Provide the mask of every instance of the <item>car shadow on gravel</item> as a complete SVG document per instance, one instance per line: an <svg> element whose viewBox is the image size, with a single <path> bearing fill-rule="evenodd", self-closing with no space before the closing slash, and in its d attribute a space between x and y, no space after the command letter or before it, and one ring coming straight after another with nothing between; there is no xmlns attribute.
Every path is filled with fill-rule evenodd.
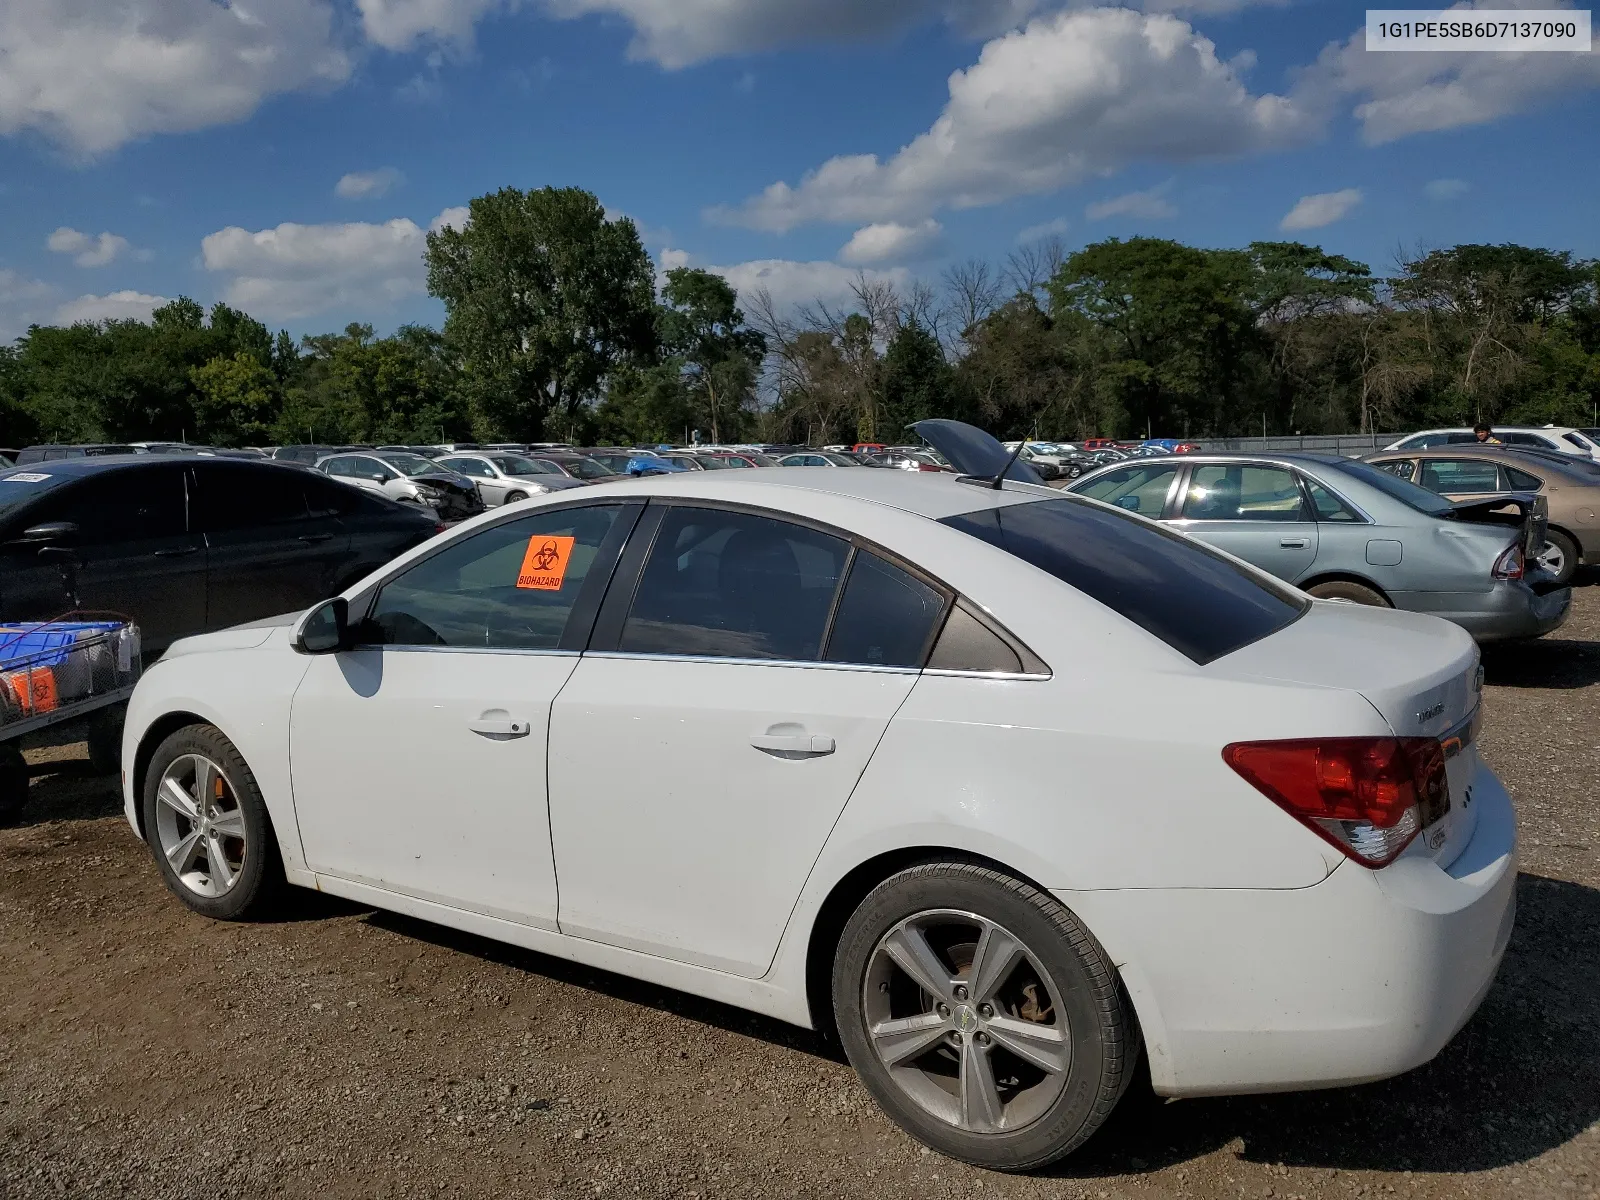
<svg viewBox="0 0 1600 1200"><path fill-rule="evenodd" d="M397 934L494 963L674 1015L695 1022L757 1039L842 1064L847 1060L831 1038L768 1017L671 989L380 909L369 917L370 924Z"/></svg>
<svg viewBox="0 0 1600 1200"><path fill-rule="evenodd" d="M17 812L0 821L0 828L19 828L60 821L86 821L119 815L123 810L118 775L95 773L86 758L30 763L31 781L27 803Z"/></svg>
<svg viewBox="0 0 1600 1200"><path fill-rule="evenodd" d="M1572 1140L1600 1119L1600 891L1561 880L1525 875L1519 877L1517 928L1496 982L1478 1013L1433 1062L1397 1079L1361 1087L1280 1095L1166 1103L1137 1084L1102 1133L1052 1172L1063 1177L1097 1177L1174 1166L1228 1147L1243 1161L1303 1168L1430 1173L1482 1171L1526 1162Z"/></svg>
<svg viewBox="0 0 1600 1200"><path fill-rule="evenodd" d="M1551 638L1527 642L1483 647L1482 656L1486 684L1516 688L1570 690L1583 688L1600 682L1600 643Z"/></svg>

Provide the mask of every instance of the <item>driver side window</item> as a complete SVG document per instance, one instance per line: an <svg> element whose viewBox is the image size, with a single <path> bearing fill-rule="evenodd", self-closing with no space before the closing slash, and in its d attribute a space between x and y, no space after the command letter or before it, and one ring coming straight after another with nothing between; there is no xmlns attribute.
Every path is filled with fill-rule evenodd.
<svg viewBox="0 0 1600 1200"><path fill-rule="evenodd" d="M465 648L558 649L569 618L597 554L621 511L619 505L596 505L536 514L486 529L426 559L384 586L361 630L363 643L393 646L435 646Z"/></svg>

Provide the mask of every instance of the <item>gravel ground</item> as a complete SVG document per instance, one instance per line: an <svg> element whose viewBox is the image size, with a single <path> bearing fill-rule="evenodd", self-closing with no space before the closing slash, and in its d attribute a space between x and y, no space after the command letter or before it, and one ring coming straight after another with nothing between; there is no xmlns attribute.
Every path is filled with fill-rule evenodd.
<svg viewBox="0 0 1600 1200"><path fill-rule="evenodd" d="M1136 1086L1109 1125L1080 1153L1041 1177L988 1175L930 1154L882 1119L845 1065L813 1036L745 1013L307 892L280 923L226 926L185 914L121 820L113 782L89 776L82 746L34 754L34 799L15 826L0 831L0 1196L464 1196L1191 1197L1600 1197L1600 826L1593 795L1600 769L1600 587L1579 590L1574 618L1553 640L1489 655L1484 752L1517 797L1523 845L1518 927L1498 982L1478 1015L1436 1062L1396 1081L1336 1092L1164 1104Z"/></svg>

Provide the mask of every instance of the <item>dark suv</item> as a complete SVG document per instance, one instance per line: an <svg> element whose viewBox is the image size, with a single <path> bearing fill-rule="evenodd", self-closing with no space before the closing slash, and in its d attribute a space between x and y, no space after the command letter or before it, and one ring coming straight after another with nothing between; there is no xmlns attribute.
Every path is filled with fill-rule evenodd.
<svg viewBox="0 0 1600 1200"><path fill-rule="evenodd" d="M132 455L77 458L0 471L0 622L50 619L75 608L125 613L140 625L146 652L159 652L179 637L301 609L338 592L380 565L437 532L436 521L412 508L373 496L309 471L263 461Z"/></svg>

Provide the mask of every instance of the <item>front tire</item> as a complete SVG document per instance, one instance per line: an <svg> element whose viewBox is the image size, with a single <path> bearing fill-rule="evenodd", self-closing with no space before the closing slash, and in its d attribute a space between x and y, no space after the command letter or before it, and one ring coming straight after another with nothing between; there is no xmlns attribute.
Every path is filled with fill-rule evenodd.
<svg viewBox="0 0 1600 1200"><path fill-rule="evenodd" d="M1108 1117L1131 1079L1138 1048L1138 1034L1109 958L1086 928L1049 894L992 869L960 862L936 862L906 869L873 889L849 920L836 950L832 986L835 1016L843 1045L854 1068L885 1112L910 1135L951 1158L1000 1171L1029 1171L1058 1160L1082 1145Z"/></svg>
<svg viewBox="0 0 1600 1200"><path fill-rule="evenodd" d="M192 911L220 920L250 920L268 913L283 888L283 869L269 815L253 774L233 744L213 725L193 725L174 732L154 751L144 781L143 808L144 828L156 862L169 889Z"/></svg>
<svg viewBox="0 0 1600 1200"><path fill-rule="evenodd" d="M1352 581L1334 580L1312 586L1305 591L1314 598L1342 600L1361 605L1388 608L1393 606L1384 596L1374 589Z"/></svg>
<svg viewBox="0 0 1600 1200"><path fill-rule="evenodd" d="M528 497L527 493L520 491L512 491L507 493L502 502L503 506L525 501Z"/></svg>

